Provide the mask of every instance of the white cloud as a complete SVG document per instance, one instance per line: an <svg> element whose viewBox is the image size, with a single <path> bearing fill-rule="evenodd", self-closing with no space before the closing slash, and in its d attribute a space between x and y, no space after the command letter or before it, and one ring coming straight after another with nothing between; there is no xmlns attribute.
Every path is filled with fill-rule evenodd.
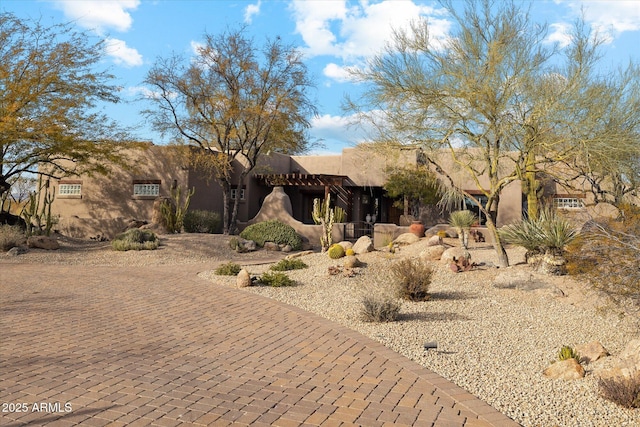
<svg viewBox="0 0 640 427"><path fill-rule="evenodd" d="M572 0L567 3L576 15L581 14L584 9L585 19L598 31L600 35L611 41L621 33L629 31L640 31L640 2L636 0L602 0L582 1Z"/></svg>
<svg viewBox="0 0 640 427"><path fill-rule="evenodd" d="M140 0L55 0L54 4L63 11L66 16L75 21L82 27L93 30L99 34L104 34L106 30L113 29L117 31L122 32L129 30L133 21L131 16L128 10L134 10L140 5Z"/></svg>
<svg viewBox="0 0 640 427"><path fill-rule="evenodd" d="M312 119L311 124L310 134L315 138L327 141L340 141L349 144L356 144L366 140L366 131L349 125L354 122L354 117L346 116L335 116L326 114Z"/></svg>
<svg viewBox="0 0 640 427"><path fill-rule="evenodd" d="M350 67L346 67L338 65L334 63L329 63L324 67L323 71L323 75L335 81L342 82L348 82L353 80L349 71Z"/></svg>
<svg viewBox="0 0 640 427"><path fill-rule="evenodd" d="M130 67L139 66L143 64L143 60L142 57L136 49L128 47L125 41L113 38L108 38L105 40L106 44L106 54L113 58L115 63L119 65L123 65Z"/></svg>
<svg viewBox="0 0 640 427"><path fill-rule="evenodd" d="M259 1L255 4L249 4L245 9L244 21L249 24L252 22L253 16L259 14L261 5L261 0L257 0Z"/></svg>
<svg viewBox="0 0 640 427"><path fill-rule="evenodd" d="M558 43L560 47L564 47L568 46L571 42L571 38L572 38L570 33L572 29L571 25L564 23L554 23L549 26L551 30L550 34L547 38L547 41L551 43Z"/></svg>
<svg viewBox="0 0 640 427"><path fill-rule="evenodd" d="M350 61L372 55L380 51L386 42L390 40L393 29L406 28L410 23L422 17L427 18L430 24L430 34L434 41L445 37L451 24L447 21L438 17L441 12L429 6L419 5L412 1L385 0L376 2L363 1L356 3L343 0L327 2L295 0L290 4L296 23L296 30L302 37L307 46L305 51L309 56L330 55L342 58Z"/></svg>

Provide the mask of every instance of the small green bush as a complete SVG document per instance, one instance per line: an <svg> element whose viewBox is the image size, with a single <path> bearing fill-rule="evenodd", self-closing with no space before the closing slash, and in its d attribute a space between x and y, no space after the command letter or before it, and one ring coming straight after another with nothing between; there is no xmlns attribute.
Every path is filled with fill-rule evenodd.
<svg viewBox="0 0 640 427"><path fill-rule="evenodd" d="M580 360L580 356L579 355L572 347L568 346L563 346L560 350L558 354L558 360L560 361L567 360L572 358L575 359L579 364Z"/></svg>
<svg viewBox="0 0 640 427"><path fill-rule="evenodd" d="M0 224L0 250L7 251L11 249L24 243L25 241L25 232L21 228L17 226L13 226L5 224Z"/></svg>
<svg viewBox="0 0 640 427"><path fill-rule="evenodd" d="M389 296L374 295L364 295L362 303L363 303L360 314L363 321L370 322L389 322L394 321L398 318L401 306Z"/></svg>
<svg viewBox="0 0 640 427"><path fill-rule="evenodd" d="M299 269L303 269L309 266L301 260L297 259L283 259L269 269L275 271L287 271Z"/></svg>
<svg viewBox="0 0 640 427"><path fill-rule="evenodd" d="M158 248L159 244L159 240L156 234L150 230L143 230L136 228L134 228L118 235L112 240L112 248L117 251L140 250L153 250Z"/></svg>
<svg viewBox="0 0 640 427"><path fill-rule="evenodd" d="M261 283L267 286L276 287L280 287L293 286L297 283L282 272L271 272L267 271L261 275L260 280Z"/></svg>
<svg viewBox="0 0 640 427"><path fill-rule="evenodd" d="M269 241L278 244L287 244L291 246L293 250L300 250L302 246L302 239L297 233L294 228L277 220L271 220L250 225L240 233L240 237L249 240L255 241L258 246L263 247L265 242Z"/></svg>
<svg viewBox="0 0 640 427"><path fill-rule="evenodd" d="M213 234L218 232L221 221L220 216L217 212L202 210L193 210L186 213L183 220L183 226L186 233L206 233Z"/></svg>
<svg viewBox="0 0 640 427"><path fill-rule="evenodd" d="M432 271L429 266L418 259L411 259L405 258L393 263L391 267L391 271L399 297L411 301L427 301L430 297L428 291L431 283Z"/></svg>
<svg viewBox="0 0 640 427"><path fill-rule="evenodd" d="M232 262L228 262L219 266L214 270L215 274L220 275L231 276L235 276L242 270L241 266L237 264Z"/></svg>
<svg viewBox="0 0 640 427"><path fill-rule="evenodd" d="M327 252L329 257L332 259L337 259L341 258L345 256L345 252L344 248L340 245L339 244L335 244L330 247L329 248Z"/></svg>
<svg viewBox="0 0 640 427"><path fill-rule="evenodd" d="M599 378L598 382L598 386L601 396L621 406L629 409L640 408L640 371L636 371L631 377L626 377L622 376L606 378Z"/></svg>

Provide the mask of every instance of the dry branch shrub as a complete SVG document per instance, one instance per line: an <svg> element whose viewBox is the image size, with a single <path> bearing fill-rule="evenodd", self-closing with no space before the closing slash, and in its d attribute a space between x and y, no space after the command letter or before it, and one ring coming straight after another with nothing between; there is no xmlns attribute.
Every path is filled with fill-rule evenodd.
<svg viewBox="0 0 640 427"><path fill-rule="evenodd" d="M363 296L362 305L360 313L362 320L368 322L389 322L394 321L399 317L400 305L392 297L376 294L370 294Z"/></svg>
<svg viewBox="0 0 640 427"><path fill-rule="evenodd" d="M404 258L392 264L391 269L392 276L394 277L399 297L411 301L427 301L430 297L428 291L431 283L432 271L430 267L418 259L412 259Z"/></svg>
<svg viewBox="0 0 640 427"><path fill-rule="evenodd" d="M634 408L640 408L640 371L636 371L631 377L617 376L606 378L601 378L597 381L601 396L623 407L631 409Z"/></svg>
<svg viewBox="0 0 640 427"><path fill-rule="evenodd" d="M583 230L579 239L568 248L568 264L567 269L569 273L581 277L597 289L601 290L630 312L637 312L640 308L640 209L636 207L623 207L621 218L595 221L590 222Z"/></svg>
<svg viewBox="0 0 640 427"><path fill-rule="evenodd" d="M24 243L26 239L24 231L20 227L16 226L8 225L4 224L0 224L0 251L7 251L11 249Z"/></svg>

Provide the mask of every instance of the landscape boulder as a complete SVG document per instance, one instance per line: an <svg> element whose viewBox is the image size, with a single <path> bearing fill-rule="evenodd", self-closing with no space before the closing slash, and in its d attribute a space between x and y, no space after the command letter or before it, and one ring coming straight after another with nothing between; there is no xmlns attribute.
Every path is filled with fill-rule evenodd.
<svg viewBox="0 0 640 427"><path fill-rule="evenodd" d="M352 249L353 247L353 243L348 241L342 241L338 243L341 247L342 246L346 253L347 248L348 249Z"/></svg>
<svg viewBox="0 0 640 427"><path fill-rule="evenodd" d="M350 255L345 257L344 262L344 267L347 268L353 268L360 267L361 263L355 255Z"/></svg>
<svg viewBox="0 0 640 427"><path fill-rule="evenodd" d="M251 286L252 283L251 278L249 273L246 269L242 268L236 277L236 284L238 288L242 288Z"/></svg>
<svg viewBox="0 0 640 427"><path fill-rule="evenodd" d="M285 252L283 253L288 253L292 251L293 250L292 246L288 244L283 244L285 245L280 245L280 251Z"/></svg>
<svg viewBox="0 0 640 427"><path fill-rule="evenodd" d="M442 244L442 239L440 236L436 235L429 237L427 241L427 246L441 246Z"/></svg>
<svg viewBox="0 0 640 427"><path fill-rule="evenodd" d="M468 260L471 260L471 255L468 251L463 248L459 247L452 247L445 250L442 255L440 259L443 262L452 262L464 258Z"/></svg>
<svg viewBox="0 0 640 427"><path fill-rule="evenodd" d="M446 248L440 244L436 246L430 246L421 251L419 255L420 259L424 261L435 261L440 260Z"/></svg>
<svg viewBox="0 0 640 427"><path fill-rule="evenodd" d="M27 240L27 246L30 248L35 248L49 250L56 250L60 247L58 242L55 238L48 236L36 235L38 236L30 236Z"/></svg>
<svg viewBox="0 0 640 427"><path fill-rule="evenodd" d="M374 247L372 239L368 236L361 236L355 243L352 248L355 254L362 254L374 251Z"/></svg>
<svg viewBox="0 0 640 427"><path fill-rule="evenodd" d="M416 243L420 241L420 237L413 233L402 233L404 234L400 234L397 238L393 240L393 243L399 245L408 245Z"/></svg>
<svg viewBox="0 0 640 427"><path fill-rule="evenodd" d="M579 355L582 362L589 363L594 362L601 358L608 356L609 352L603 347L601 343L597 341L594 341L589 343L575 346L575 350Z"/></svg>
<svg viewBox="0 0 640 427"><path fill-rule="evenodd" d="M581 364L573 358L572 358L561 361L558 361L553 363L543 371L543 375L549 378L556 379L571 380L583 378L585 375L585 371Z"/></svg>
<svg viewBox="0 0 640 427"><path fill-rule="evenodd" d="M273 242L265 242L263 248L268 251L280 251L280 246L277 244Z"/></svg>
<svg viewBox="0 0 640 427"><path fill-rule="evenodd" d="M6 253L7 256L11 256L13 257L18 256L24 254L28 252L28 248L23 246L17 246L8 250Z"/></svg>

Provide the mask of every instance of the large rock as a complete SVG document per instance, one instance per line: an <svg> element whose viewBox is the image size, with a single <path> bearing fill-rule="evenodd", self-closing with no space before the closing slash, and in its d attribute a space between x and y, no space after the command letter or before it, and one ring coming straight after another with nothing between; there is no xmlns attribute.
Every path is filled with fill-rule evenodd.
<svg viewBox="0 0 640 427"><path fill-rule="evenodd" d="M236 278L236 284L238 288L242 288L251 286L252 283L251 278L249 273L245 268L241 269Z"/></svg>
<svg viewBox="0 0 640 427"><path fill-rule="evenodd" d="M413 233L403 233L398 236L393 242L394 244L403 245L408 245L416 243L420 241L420 237Z"/></svg>
<svg viewBox="0 0 640 427"><path fill-rule="evenodd" d="M268 251L280 251L280 249L281 249L279 245L273 242L265 242L263 248L264 249Z"/></svg>
<svg viewBox="0 0 640 427"><path fill-rule="evenodd" d="M28 252L28 248L23 246L17 246L10 249L6 252L6 255L9 256L13 257L18 256L24 254Z"/></svg>
<svg viewBox="0 0 640 427"><path fill-rule="evenodd" d="M569 380L579 379L585 376L585 369L573 358L553 363L543 371L543 375L549 378Z"/></svg>
<svg viewBox="0 0 640 427"><path fill-rule="evenodd" d="M27 246L30 248L36 248L48 250L56 250L60 247L58 242L54 237L44 236L39 235L37 236L30 236L27 241Z"/></svg>
<svg viewBox="0 0 640 427"><path fill-rule="evenodd" d="M466 258L467 260L471 260L471 255L468 251L461 247L452 247L445 250L440 258L442 262L451 262L455 260L458 260L462 258Z"/></svg>
<svg viewBox="0 0 640 427"><path fill-rule="evenodd" d="M374 251L374 247L372 239L368 236L361 236L355 243L352 248L355 254L362 254Z"/></svg>
<svg viewBox="0 0 640 427"><path fill-rule="evenodd" d="M427 246L441 246L442 244L442 239L440 236L436 235L429 237L427 241Z"/></svg>
<svg viewBox="0 0 640 427"><path fill-rule="evenodd" d="M419 255L420 259L424 261L436 261L441 259L441 257L445 251L445 247L441 245L435 246L430 246L421 251Z"/></svg>
<svg viewBox="0 0 640 427"><path fill-rule="evenodd" d="M594 362L599 359L608 356L609 352L603 347L601 343L597 341L594 341L589 343L575 346L575 350L579 355L582 361L586 363Z"/></svg>
<svg viewBox="0 0 640 427"><path fill-rule="evenodd" d="M353 268L360 267L361 263L355 255L348 255L350 256L346 256L344 260L344 264L343 264L345 268Z"/></svg>
<svg viewBox="0 0 640 427"><path fill-rule="evenodd" d="M341 247L342 246L346 253L347 248L348 249L352 249L353 247L353 243L348 241L342 241L338 243Z"/></svg>

